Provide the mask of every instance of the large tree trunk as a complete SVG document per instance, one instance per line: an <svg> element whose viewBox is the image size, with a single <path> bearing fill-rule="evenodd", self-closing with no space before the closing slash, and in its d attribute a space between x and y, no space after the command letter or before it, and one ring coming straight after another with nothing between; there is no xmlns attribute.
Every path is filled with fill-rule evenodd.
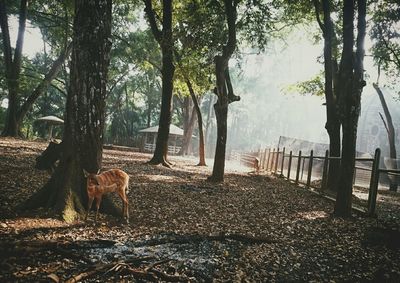
<svg viewBox="0 0 400 283"><path fill-rule="evenodd" d="M109 57L111 45L110 39L111 35L111 0L99 2L95 1L75 1L74 35L70 80L70 86L67 99L66 112L66 121L63 142L63 153L58 167L47 184L35 195L25 203L25 207L31 208L44 205L55 208L56 212L61 213L63 220L72 221L84 212L84 205L87 199L86 184L83 174L83 168L92 173L101 168L104 119L104 114Z"/></svg>
<svg viewBox="0 0 400 283"><path fill-rule="evenodd" d="M353 58L354 33L353 29L354 11L354 4L353 0L345 0L343 12L343 49L340 74L343 87L341 106L342 116L343 137L342 142L342 157L340 171L340 177L334 212L335 216L343 217L347 217L351 216L353 178L354 172L356 147L357 129L360 110L361 94L365 83L363 76L364 43L366 26L366 0L357 0L358 13L357 42L355 55Z"/></svg>
<svg viewBox="0 0 400 283"><path fill-rule="evenodd" d="M149 164L162 164L166 166L170 165L167 160L168 148L169 129L171 121L172 111L173 76L174 76L175 67L173 63L173 50L172 25L172 1L162 1L163 12L162 25L162 31L159 30L157 24L154 11L153 10L151 0L146 0L145 3L146 6L145 11L149 21L151 29L155 38L158 42L161 48L162 58L162 99L158 133L157 136L155 152L152 158L149 162Z"/></svg>
<svg viewBox="0 0 400 283"><path fill-rule="evenodd" d="M18 122L17 114L19 105L18 92L19 94L19 81L21 66L22 52L26 22L27 14L27 0L21 0L19 14L19 26L16 45L14 53L14 58L12 58L12 51L11 47L7 14L5 0L0 0L0 25L2 32L5 67L8 91L8 106L6 119L4 128L2 132L2 136L12 136L16 137L20 136L19 130L20 126Z"/></svg>
<svg viewBox="0 0 400 283"><path fill-rule="evenodd" d="M240 100L240 97L234 95L230 79L229 72L228 63L236 47L236 18L237 14L236 7L236 1L228 0L224 0L225 9L228 28L228 41L223 47L223 51L221 55L215 57L216 85L215 92L218 97L217 101L214 105L217 123L217 133L216 150L214 159L214 163L212 175L209 177L209 181L220 182L224 181L225 160L227 136L227 123L228 107L229 103Z"/></svg>
<svg viewBox="0 0 400 283"><path fill-rule="evenodd" d="M373 83L373 87L374 87L380 99L381 104L384 111L384 113L386 120L386 122L382 116L381 117L383 122L385 126L388 136L389 147L389 151L390 159L394 161L390 163L392 163L390 169L397 169L397 161L396 163L397 156L395 140L395 130L390 112L385 99L383 93L378 85L378 84ZM396 176L390 175L389 174L390 186L390 191L397 191L398 185Z"/></svg>

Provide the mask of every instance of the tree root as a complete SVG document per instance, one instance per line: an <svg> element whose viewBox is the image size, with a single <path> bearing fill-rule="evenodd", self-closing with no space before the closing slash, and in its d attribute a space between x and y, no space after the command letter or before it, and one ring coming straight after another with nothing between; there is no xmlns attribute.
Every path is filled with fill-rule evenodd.
<svg viewBox="0 0 400 283"><path fill-rule="evenodd" d="M151 264L147 267L143 269L131 267L130 264L137 264L148 260L150 257L145 257L141 258L136 258L125 261L121 261L105 264L97 264L90 267L85 271L73 276L64 282L69 283L74 283L87 278L95 275L98 273L107 273L114 272L128 274L133 275L137 279L145 280L153 282L165 281L170 282L189 282L189 278L185 276L181 275L170 275L163 272L159 270L155 269L155 266L169 261L170 260L162 260Z"/></svg>
<svg viewBox="0 0 400 283"><path fill-rule="evenodd" d="M146 164L153 165L160 165L160 164L168 168L172 168L173 164L170 162L164 157L161 159L153 157L152 159L147 162L146 163Z"/></svg>

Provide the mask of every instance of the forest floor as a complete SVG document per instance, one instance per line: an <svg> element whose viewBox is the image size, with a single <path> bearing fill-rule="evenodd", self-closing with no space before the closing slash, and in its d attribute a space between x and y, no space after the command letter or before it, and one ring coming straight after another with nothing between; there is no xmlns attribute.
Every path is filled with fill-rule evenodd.
<svg viewBox="0 0 400 283"><path fill-rule="evenodd" d="M51 212L44 210L17 212L16 206L40 188L50 178L47 173L34 169L35 158L48 144L1 138L0 145L0 282L145 282L149 281L208 282L296 282L303 281L326 282L400 282L400 235L399 230L400 208L398 195L391 195L398 200L385 205L385 213L375 218L369 218L357 213L350 219L332 218L333 202L279 178L263 174L256 174L228 167L225 182L221 184L215 184L205 181L212 169L212 163L207 167L196 167L196 160L176 157L170 158L174 165L172 169L144 164L151 156L141 153L111 150L104 151L103 169L120 168L130 175L130 191L129 196L131 221L128 226L117 218L102 214L99 223L79 221L67 224L52 216ZM378 202L378 211L383 204Z"/></svg>

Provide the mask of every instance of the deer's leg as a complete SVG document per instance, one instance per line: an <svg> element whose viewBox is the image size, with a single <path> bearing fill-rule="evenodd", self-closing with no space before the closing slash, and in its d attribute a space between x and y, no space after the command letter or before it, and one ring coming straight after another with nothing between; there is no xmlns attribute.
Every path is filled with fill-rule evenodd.
<svg viewBox="0 0 400 283"><path fill-rule="evenodd" d="M129 213L128 209L129 205L128 200L125 194L124 195L124 200L123 198L124 206L124 211L125 209L124 213L126 217L126 222L129 223Z"/></svg>
<svg viewBox="0 0 400 283"><path fill-rule="evenodd" d="M125 193L123 191L120 195L120 197L122 201L123 207L123 209L122 214L123 212L122 218L123 218L127 217L126 218L127 223L129 223L129 217L128 206L129 206L127 197Z"/></svg>
<svg viewBox="0 0 400 283"><path fill-rule="evenodd" d="M126 220L128 224L129 222L129 211L128 209L129 205L127 197L125 196L124 204L125 204L124 206L126 210L125 214L126 216Z"/></svg>
<svg viewBox="0 0 400 283"><path fill-rule="evenodd" d="M99 213L99 209L101 202L102 199L101 196L100 197L96 197L96 211L95 220L95 224L97 223L98 213Z"/></svg>
<svg viewBox="0 0 400 283"><path fill-rule="evenodd" d="M85 220L86 222L90 211L90 209L91 209L94 198L93 197L89 197L88 202L88 207L85 218Z"/></svg>

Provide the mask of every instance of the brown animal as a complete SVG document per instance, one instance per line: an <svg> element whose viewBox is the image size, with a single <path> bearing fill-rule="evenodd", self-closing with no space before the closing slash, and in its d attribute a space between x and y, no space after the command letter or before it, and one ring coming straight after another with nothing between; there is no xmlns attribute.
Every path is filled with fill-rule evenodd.
<svg viewBox="0 0 400 283"><path fill-rule="evenodd" d="M128 192L129 180L129 176L123 171L119 169L112 169L99 174L89 173L84 169L84 174L87 179L88 206L88 208L86 215L85 220L86 221L94 199L96 199L96 209L95 224L97 221L98 213L103 194L110 192L117 192L122 201L123 205L122 218L126 217L127 224L129 223L128 200L126 195Z"/></svg>

